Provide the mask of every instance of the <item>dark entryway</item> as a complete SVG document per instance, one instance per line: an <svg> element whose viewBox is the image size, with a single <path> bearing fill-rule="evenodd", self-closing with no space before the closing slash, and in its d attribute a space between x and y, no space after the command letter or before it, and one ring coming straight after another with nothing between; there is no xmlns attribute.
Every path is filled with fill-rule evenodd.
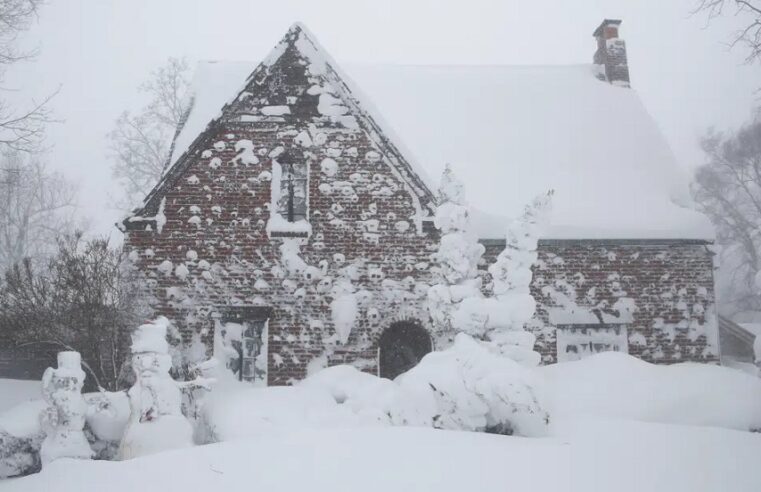
<svg viewBox="0 0 761 492"><path fill-rule="evenodd" d="M381 377L392 379L415 366L428 353L432 351L432 343L429 334L419 325L413 322L404 321L394 323L382 333L379 342L379 373Z"/></svg>

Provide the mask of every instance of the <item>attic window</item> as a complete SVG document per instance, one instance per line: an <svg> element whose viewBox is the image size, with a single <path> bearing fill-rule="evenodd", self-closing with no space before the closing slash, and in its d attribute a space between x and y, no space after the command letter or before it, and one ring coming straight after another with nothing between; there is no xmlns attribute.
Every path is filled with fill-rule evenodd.
<svg viewBox="0 0 761 492"><path fill-rule="evenodd" d="M278 214L291 223L306 219L307 209L307 166L305 162L301 161L296 161L288 154L285 154L278 160L281 165L280 198L277 204L277 210Z"/></svg>
<svg viewBox="0 0 761 492"><path fill-rule="evenodd" d="M270 214L270 219L267 224L267 231L270 237L308 237L311 232L311 226L308 221L308 184L309 168L307 160L296 158L292 152L285 152L272 160L272 170Z"/></svg>

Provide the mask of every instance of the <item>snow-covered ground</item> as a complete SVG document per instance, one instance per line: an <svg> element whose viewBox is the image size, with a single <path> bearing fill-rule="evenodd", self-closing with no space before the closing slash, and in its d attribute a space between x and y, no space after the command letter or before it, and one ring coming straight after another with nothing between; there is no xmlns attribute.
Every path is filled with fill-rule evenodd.
<svg viewBox="0 0 761 492"><path fill-rule="evenodd" d="M761 428L761 380L732 369L698 364L655 366L620 353L605 353L581 361L536 368L551 416L548 437L530 438L430 429L410 419L410 402L404 398L410 386L360 373L348 367L330 369L293 388L254 388L234 382L220 382L207 403L205 418L215 432L212 438L223 442L164 452L123 462L57 460L35 475L0 482L2 492L50 490L69 492L88 490L128 491L227 490L245 487L266 490L352 491L427 490L440 492L469 490L572 491L761 491L761 434L746 431L750 428ZM39 408L28 402L0 415L0 427L23 415L30 427ZM394 417L407 416L404 427Z"/></svg>
<svg viewBox="0 0 761 492"><path fill-rule="evenodd" d="M25 401L40 398L41 384L39 381L35 381L8 379L0 379L0 413Z"/></svg>
<svg viewBox="0 0 761 492"><path fill-rule="evenodd" d="M123 491L238 490L244 488L273 491L434 491L439 492L475 490L492 491L649 491L690 492L730 490L734 492L759 490L761 471L757 461L761 451L761 435L721 429L619 421L581 421L564 424L559 437L534 439L415 428L376 428L308 430L196 447L123 462L58 460L39 474L1 484L3 492L54 490L63 492L92 490Z"/></svg>

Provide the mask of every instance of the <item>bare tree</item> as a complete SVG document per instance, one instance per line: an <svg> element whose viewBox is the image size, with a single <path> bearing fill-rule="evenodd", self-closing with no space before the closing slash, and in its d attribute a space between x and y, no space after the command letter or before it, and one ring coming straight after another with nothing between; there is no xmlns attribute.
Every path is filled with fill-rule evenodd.
<svg viewBox="0 0 761 492"><path fill-rule="evenodd" d="M708 215L716 227L718 243L723 247L725 258L724 267L719 270L721 284L730 286L730 290L724 293L726 304L732 306L734 311L759 310L761 305L754 278L761 269L761 120L755 120L734 133L727 135L711 131L700 141L708 159L707 163L697 169L693 186L693 195L704 213Z"/></svg>
<svg viewBox="0 0 761 492"><path fill-rule="evenodd" d="M189 84L188 78L189 66L185 59L170 58L165 65L152 72L150 78L140 86L140 91L147 94L150 98L149 104L136 115L126 111L117 119L115 127L108 135L113 153L114 162L112 168L115 177L123 183L127 197L127 206L132 206L140 201L160 179L169 161L171 149L171 140L186 115L189 104L187 96Z"/></svg>
<svg viewBox="0 0 761 492"><path fill-rule="evenodd" d="M9 151L0 155L0 269L4 270L28 257L34 264L38 263L55 250L57 237L72 228L73 223L76 188L61 175L47 171L46 166L38 155L22 153L18 151Z"/></svg>
<svg viewBox="0 0 761 492"><path fill-rule="evenodd" d="M47 123L53 121L48 105L49 101L56 95L57 91L38 101L34 101L26 108L16 108L6 100L0 99L0 146L10 149L28 152L38 150L44 137L44 130ZM18 45L18 37L29 28L44 0L0 0L0 81L8 67L20 61L32 59L36 54L36 50L19 50Z"/></svg>
<svg viewBox="0 0 761 492"><path fill-rule="evenodd" d="M722 15L728 10L732 10L735 15L747 17L748 19L744 26L733 34L729 44L732 48L738 45L743 45L748 49L748 53L746 57L746 62L753 62L761 58L761 0L699 0L695 8L693 13L698 13L702 12L707 14L709 21Z"/></svg>
<svg viewBox="0 0 761 492"><path fill-rule="evenodd" d="M140 301L142 292L137 273L120 248L111 248L106 237L85 241L80 233L59 237L57 253L44 266L35 268L28 260L18 264L6 272L4 283L0 285L0 339L17 348L35 352L75 350L82 354L84 366L97 386L113 390L117 389L128 352L128 335L148 314L147 304Z"/></svg>

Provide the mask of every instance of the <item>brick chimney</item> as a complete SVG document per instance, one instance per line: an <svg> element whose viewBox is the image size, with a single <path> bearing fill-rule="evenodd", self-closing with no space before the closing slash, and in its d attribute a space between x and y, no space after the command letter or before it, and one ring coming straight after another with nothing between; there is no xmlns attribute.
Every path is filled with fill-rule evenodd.
<svg viewBox="0 0 761 492"><path fill-rule="evenodd" d="M619 27L622 20L609 19L605 19L594 32L593 35L596 38L598 47L594 55L594 62L599 68L598 78L605 80L614 85L626 87L630 86L629 74L625 42L618 37Z"/></svg>

